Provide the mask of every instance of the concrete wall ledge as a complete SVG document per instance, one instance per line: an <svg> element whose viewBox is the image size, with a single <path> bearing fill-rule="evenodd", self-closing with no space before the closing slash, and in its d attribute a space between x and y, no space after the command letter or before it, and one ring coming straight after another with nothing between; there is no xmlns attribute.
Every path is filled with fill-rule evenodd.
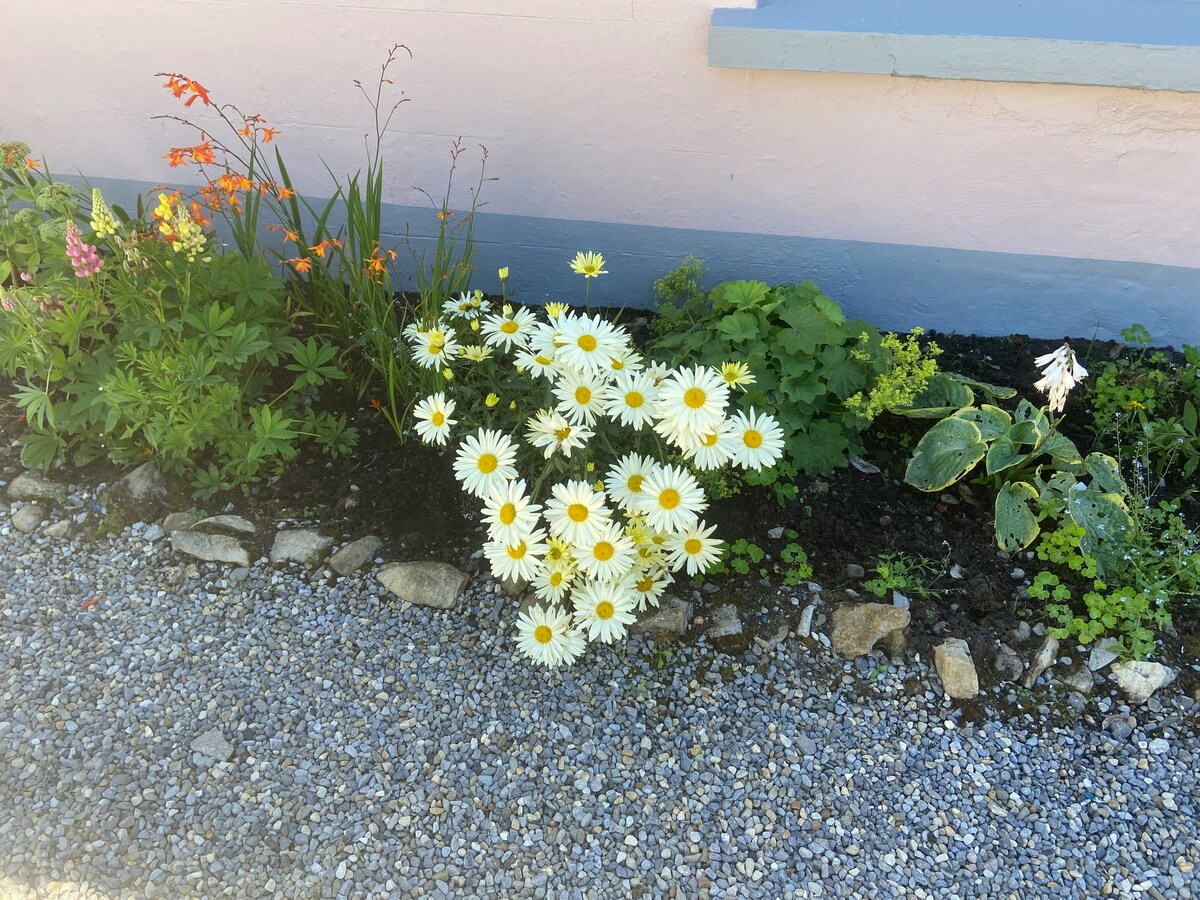
<svg viewBox="0 0 1200 900"><path fill-rule="evenodd" d="M1113 86L1200 93L1200 0L760 0L757 9L714 9L709 28L709 64L714 67L882 74L945 79Z"/></svg>

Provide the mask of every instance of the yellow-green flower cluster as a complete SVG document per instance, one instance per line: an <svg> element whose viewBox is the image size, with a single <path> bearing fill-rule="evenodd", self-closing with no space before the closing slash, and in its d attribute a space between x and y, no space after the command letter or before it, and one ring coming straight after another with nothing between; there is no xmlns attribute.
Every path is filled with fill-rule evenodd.
<svg viewBox="0 0 1200 900"><path fill-rule="evenodd" d="M120 227L111 210L103 198L99 189L92 189L92 212L90 224L96 237L100 239L118 234Z"/></svg>
<svg viewBox="0 0 1200 900"><path fill-rule="evenodd" d="M930 343L926 351L920 346L919 338L925 331L919 327L914 327L906 338L902 339L894 333L883 335L880 347L891 355L892 364L889 370L881 375L868 394L858 392L845 400L845 407L864 419L872 420L885 410L908 408L938 369L936 358L943 351L934 343ZM871 359L871 354L864 350L856 350L851 353L856 358Z"/></svg>

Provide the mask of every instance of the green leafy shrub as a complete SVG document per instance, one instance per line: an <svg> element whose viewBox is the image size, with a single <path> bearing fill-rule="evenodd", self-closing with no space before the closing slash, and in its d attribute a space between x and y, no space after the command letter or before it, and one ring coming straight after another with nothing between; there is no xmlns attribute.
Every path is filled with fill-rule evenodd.
<svg viewBox="0 0 1200 900"><path fill-rule="evenodd" d="M927 599L937 596L937 591L930 586L940 573L940 568L934 560L923 557L910 557L903 553L886 553L879 556L873 569L876 576L864 582L864 589L877 597L886 598L895 590L905 595Z"/></svg>
<svg viewBox="0 0 1200 900"><path fill-rule="evenodd" d="M651 352L663 360L721 366L731 360L746 364L757 379L744 385L740 406L775 409L786 434L785 457L773 471L746 476L751 483L771 484L782 502L795 496L794 475L827 473L862 451L861 435L881 408L918 393L935 368L936 347L923 351L913 338L902 340L893 335L885 336L864 321L847 320L840 307L811 283L771 286L757 281L725 282L706 295L696 292L696 268L688 264L659 281L659 293L664 299L685 298L681 304L662 302Z"/></svg>
<svg viewBox="0 0 1200 900"><path fill-rule="evenodd" d="M198 220L179 197L161 194L152 225L126 216L120 222L96 191L93 196L92 230L105 254L78 238L48 250L50 256L17 287L3 290L0 318L0 370L15 380L14 401L24 413L30 432L21 438L23 463L43 469L62 457L82 465L101 456L121 465L154 457L164 471L191 475L199 496L242 485L275 472L296 455L301 439L314 439L335 457L351 445L356 435L342 420L304 406L312 389L343 376L335 363L336 349L314 338L302 342L293 336L283 283L263 260L216 252ZM95 266L61 272L60 261L72 246Z"/></svg>

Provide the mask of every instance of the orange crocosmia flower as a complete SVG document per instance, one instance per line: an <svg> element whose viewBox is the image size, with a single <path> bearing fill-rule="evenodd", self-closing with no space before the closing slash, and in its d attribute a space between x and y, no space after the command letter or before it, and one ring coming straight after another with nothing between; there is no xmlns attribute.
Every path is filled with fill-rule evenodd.
<svg viewBox="0 0 1200 900"><path fill-rule="evenodd" d="M206 227L211 225L211 221L204 216L203 212L203 208L200 203L192 201L190 205L193 220L202 227Z"/></svg>
<svg viewBox="0 0 1200 900"><path fill-rule="evenodd" d="M382 405L381 401L377 398L372 398L370 401L370 406L377 411L382 411Z"/></svg>
<svg viewBox="0 0 1200 900"><path fill-rule="evenodd" d="M262 128L260 133L264 143L270 143L279 132L278 130L264 127Z"/></svg>
<svg viewBox="0 0 1200 900"><path fill-rule="evenodd" d="M284 230L285 239L294 243L299 243L300 239L299 235L292 231Z"/></svg>
<svg viewBox="0 0 1200 900"><path fill-rule="evenodd" d="M237 132L241 136L247 138L252 138L254 135L254 126L248 121L244 127Z"/></svg>
<svg viewBox="0 0 1200 900"><path fill-rule="evenodd" d="M199 164L211 164L215 162L210 139L204 142L191 148L190 151L193 161Z"/></svg>
<svg viewBox="0 0 1200 900"><path fill-rule="evenodd" d="M186 164L187 161L186 156L188 152L188 148L170 148L169 152L163 158L168 158L169 166L176 167Z"/></svg>
<svg viewBox="0 0 1200 900"><path fill-rule="evenodd" d="M454 211L445 210L447 211L438 211L437 215L440 220L444 221L448 218L453 218L455 215Z"/></svg>
<svg viewBox="0 0 1200 900"><path fill-rule="evenodd" d="M294 197L295 193L293 189L276 186L276 199L279 201L290 199Z"/></svg>
<svg viewBox="0 0 1200 900"><path fill-rule="evenodd" d="M311 259L302 257L297 257L283 260L288 264L292 265L296 272L303 274L308 274L311 269Z"/></svg>
<svg viewBox="0 0 1200 900"><path fill-rule="evenodd" d="M40 163L36 160L32 158L27 157L24 162L24 168L27 170L34 170L40 167Z"/></svg>
<svg viewBox="0 0 1200 900"><path fill-rule="evenodd" d="M207 89L194 80L188 80L186 86L187 90L191 90L192 94L185 103L185 107L190 107L196 99L201 99L205 106L211 105L211 103Z"/></svg>

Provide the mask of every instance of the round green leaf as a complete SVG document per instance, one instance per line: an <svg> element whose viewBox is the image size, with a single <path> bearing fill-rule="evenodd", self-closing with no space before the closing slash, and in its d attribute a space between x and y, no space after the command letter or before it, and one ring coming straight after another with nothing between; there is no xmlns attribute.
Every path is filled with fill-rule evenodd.
<svg viewBox="0 0 1200 900"><path fill-rule="evenodd" d="M1038 500L1038 493L1028 482L1017 482L1006 483L996 496L995 511L995 525L998 547L1007 552L1015 552L1025 548L1036 538L1040 530L1037 517L1030 507L1029 502Z"/></svg>
<svg viewBox="0 0 1200 900"><path fill-rule="evenodd" d="M941 420L921 438L907 467L905 481L921 490L929 492L941 490L966 475L986 455L987 447L976 424L960 418L951 417Z"/></svg>

